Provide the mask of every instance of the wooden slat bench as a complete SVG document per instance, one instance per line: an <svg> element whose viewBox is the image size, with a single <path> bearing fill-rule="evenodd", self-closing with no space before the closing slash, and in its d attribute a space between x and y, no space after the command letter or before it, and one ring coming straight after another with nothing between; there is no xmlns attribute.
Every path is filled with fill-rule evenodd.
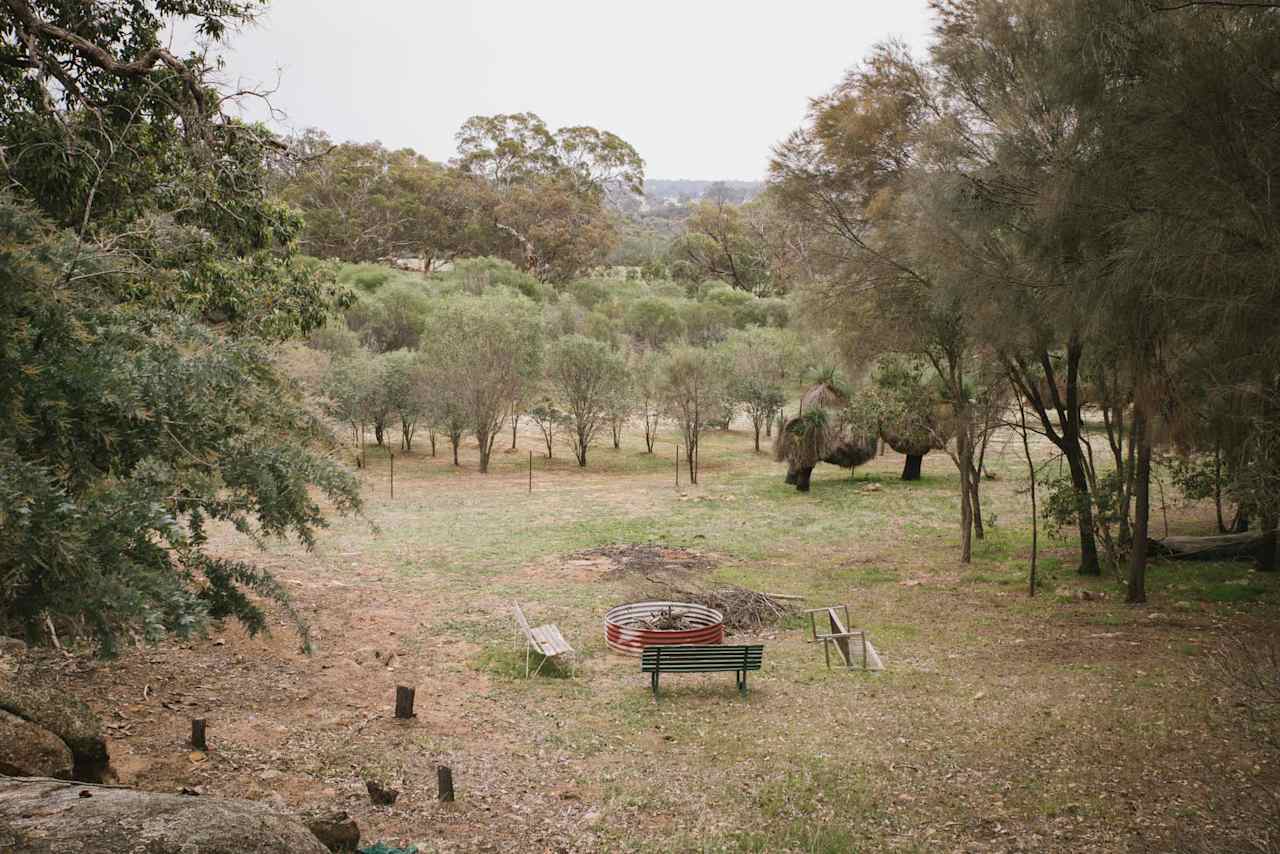
<svg viewBox="0 0 1280 854"><path fill-rule="evenodd" d="M641 672L652 674L651 682L654 695L658 695L660 673L722 672L735 671L738 689L745 694L747 687L747 672L762 669L763 645L716 645L668 645L647 647L642 651Z"/></svg>
<svg viewBox="0 0 1280 854"><path fill-rule="evenodd" d="M521 607L517 603L513 607L513 612L519 631L525 639L526 663L526 679L529 675L530 651L537 651L543 658L533 675L537 674L547 659L561 659L566 656L571 661L571 676L576 675L576 652L563 636L559 628L553 624L546 624L536 627L530 627Z"/></svg>

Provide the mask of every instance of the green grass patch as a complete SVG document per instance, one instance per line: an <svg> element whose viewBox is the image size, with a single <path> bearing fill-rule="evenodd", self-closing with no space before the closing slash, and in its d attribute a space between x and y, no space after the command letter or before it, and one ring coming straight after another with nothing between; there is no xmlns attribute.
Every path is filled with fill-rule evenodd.
<svg viewBox="0 0 1280 854"><path fill-rule="evenodd" d="M511 645L488 647L469 660L468 664L472 669L490 674L504 680L523 680L526 676L526 667L530 678L536 678L559 679L568 679L571 675L570 665L543 656L536 652L516 649Z"/></svg>

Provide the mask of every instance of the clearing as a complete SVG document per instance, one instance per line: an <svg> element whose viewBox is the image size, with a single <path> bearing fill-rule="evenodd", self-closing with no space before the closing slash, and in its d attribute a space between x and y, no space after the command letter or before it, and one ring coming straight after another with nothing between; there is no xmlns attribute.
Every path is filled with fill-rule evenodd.
<svg viewBox="0 0 1280 854"><path fill-rule="evenodd" d="M314 633L315 653L303 655L284 615L276 615L271 637L250 638L234 623L198 639L135 649L109 664L45 655L41 671L87 699L105 719L120 781L144 787L273 800L292 808L341 807L358 819L365 840L415 842L425 851L803 850L1013 851L1235 850L1272 832L1258 787L1276 789L1280 768L1250 733L1211 665L1223 640L1274 632L1280 584L1242 564L1155 564L1148 607L1125 607L1115 581L1074 576L1071 543L1050 541L1042 553L1043 594L1028 600L1024 584L1029 545L1024 466L1014 442L994 445L984 503L989 525L970 566L958 564L957 473L943 453L928 456L921 482L900 482L901 456L883 455L856 473L820 465L807 496L783 484L783 467L752 453L746 432L713 432L704 439L701 485L675 489L671 438L650 458L635 435L620 450L593 448L588 469L534 453L534 491L527 492L528 436L481 477L470 446L460 470L420 448L395 460L395 499L389 497L385 454L371 449L366 470L367 517L336 520L314 553L283 545L258 553L226 534L221 552L260 560L285 582ZM607 652L601 620L609 606L653 594L654 573L681 583L728 583L805 597L805 607L846 602L885 658L884 674L827 671L799 616L728 642L766 644L765 664L744 701L723 673L672 679L656 704L636 660ZM546 675L526 681L509 606L518 600L533 623L555 622L581 654L577 680ZM405 722L390 716L396 684L417 686L417 719ZM1207 531L1198 511L1169 506L1169 525L1181 534ZM191 717L208 718L210 752L193 755L185 743ZM394 806L372 806L364 790L368 778L402 790ZM458 801L435 801L436 764L452 766Z"/></svg>

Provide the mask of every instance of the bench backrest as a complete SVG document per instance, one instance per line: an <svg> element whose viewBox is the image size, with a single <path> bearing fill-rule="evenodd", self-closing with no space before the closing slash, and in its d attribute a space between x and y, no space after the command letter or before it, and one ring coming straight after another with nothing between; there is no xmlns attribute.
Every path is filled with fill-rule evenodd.
<svg viewBox="0 0 1280 854"><path fill-rule="evenodd" d="M647 647L642 652L641 671L645 673L660 672L704 672L761 670L764 645L717 645L668 645Z"/></svg>
<svg viewBox="0 0 1280 854"><path fill-rule="evenodd" d="M526 636L531 638L531 628L520 606L516 603L513 607L513 613L517 623Z"/></svg>

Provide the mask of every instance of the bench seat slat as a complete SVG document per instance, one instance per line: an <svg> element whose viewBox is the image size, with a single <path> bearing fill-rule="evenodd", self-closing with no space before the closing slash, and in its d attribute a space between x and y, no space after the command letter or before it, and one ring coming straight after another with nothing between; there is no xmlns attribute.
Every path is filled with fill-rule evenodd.
<svg viewBox="0 0 1280 854"><path fill-rule="evenodd" d="M557 626L553 624L546 624L531 630L530 637L538 651L545 656L550 657L571 653L574 651L565 639Z"/></svg>

